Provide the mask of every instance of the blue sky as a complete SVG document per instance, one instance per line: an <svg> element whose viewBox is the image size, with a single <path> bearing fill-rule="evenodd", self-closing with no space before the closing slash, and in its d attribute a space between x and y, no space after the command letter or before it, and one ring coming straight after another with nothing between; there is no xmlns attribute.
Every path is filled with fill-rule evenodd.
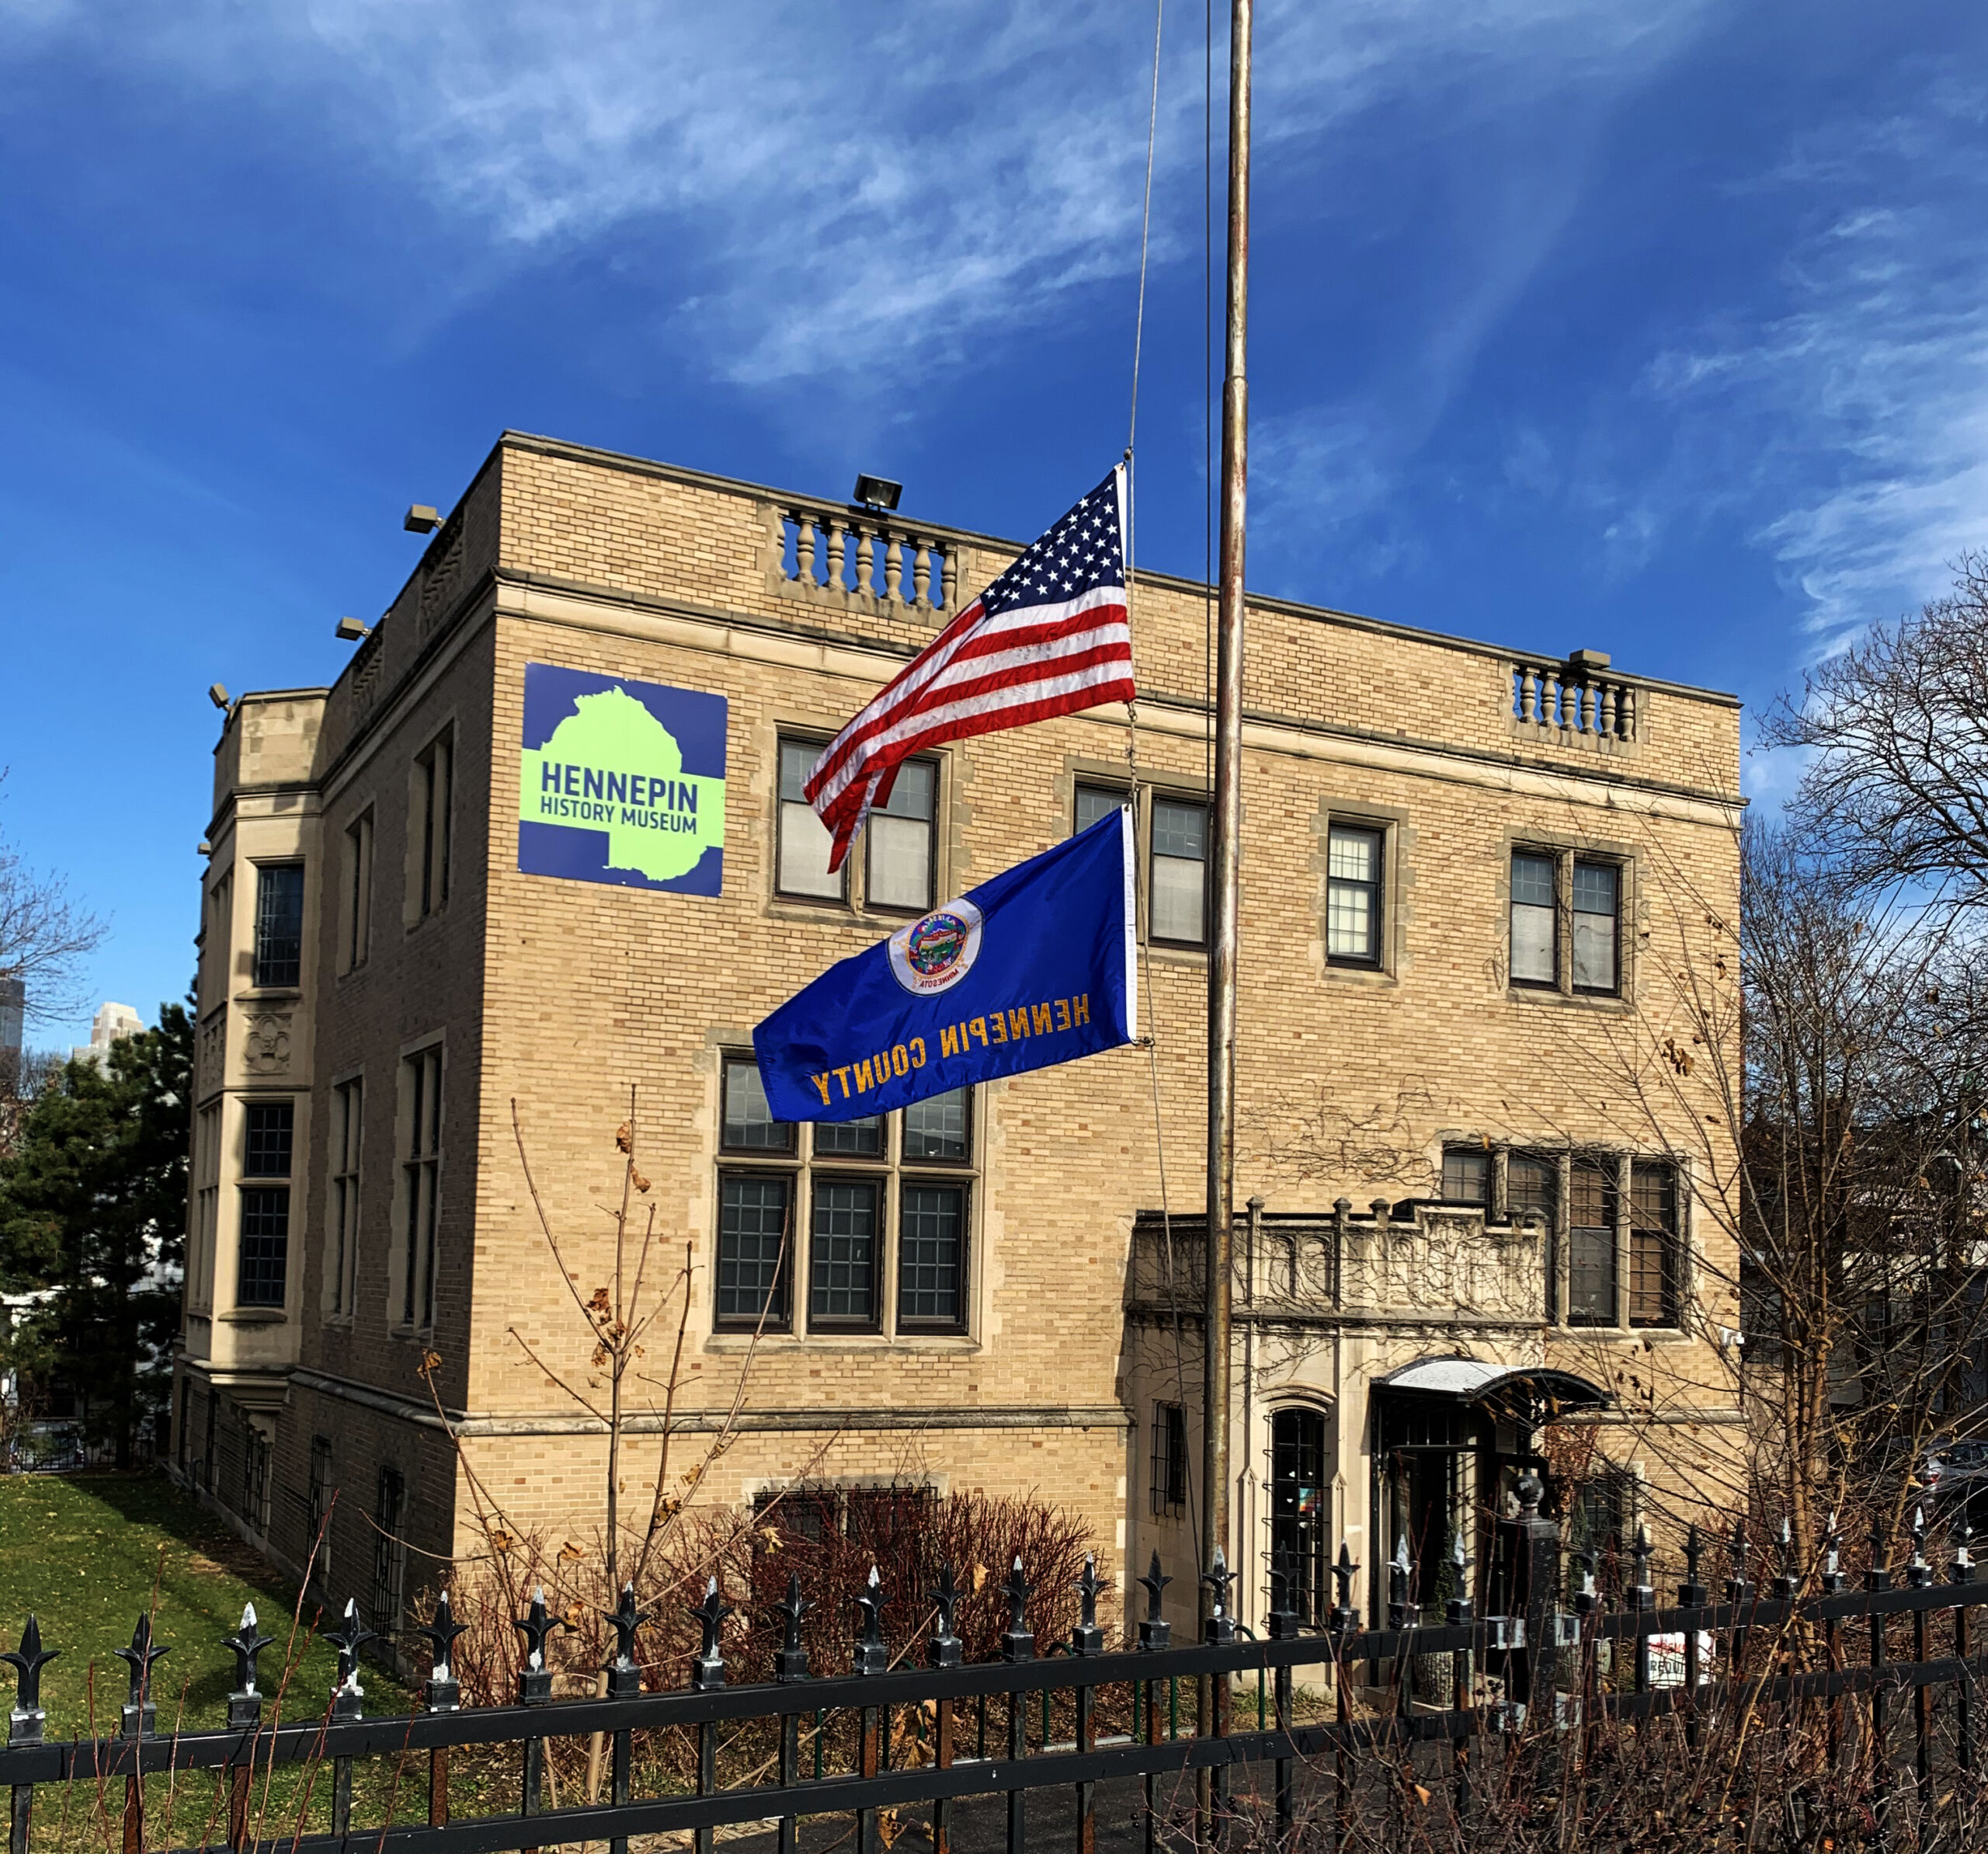
<svg viewBox="0 0 1988 1854"><path fill-rule="evenodd" d="M186 986L216 717L203 691L328 681L342 659L332 622L383 607L418 553L397 518L411 500L448 503L506 425L832 495L864 468L903 478L909 511L1026 538L1062 510L1124 445L1153 15L1137 4L734 1L729 6L232 0L0 0L0 833L112 919L85 989L151 1010ZM1258 589L1540 649L1607 649L1623 667L1769 698L1851 628L1916 606L1988 526L1988 8L1724 0L1263 0L1259 8L1250 581ZM1204 567L1203 5L1170 0L1165 39L1140 450L1142 560L1190 575ZM40 1041L75 1040L87 1017L43 1025Z"/></svg>

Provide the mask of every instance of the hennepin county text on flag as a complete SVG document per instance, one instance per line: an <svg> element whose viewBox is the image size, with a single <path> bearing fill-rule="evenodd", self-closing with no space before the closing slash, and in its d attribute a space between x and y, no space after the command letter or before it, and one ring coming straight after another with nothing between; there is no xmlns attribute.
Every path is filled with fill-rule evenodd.
<svg viewBox="0 0 1988 1854"><path fill-rule="evenodd" d="M1072 1060L1135 1039L1134 854L1128 812L1121 808L1044 854L1024 862L895 932L888 939L832 967L756 1027L753 1045L771 1110L779 1121L843 1121L878 1115L954 1088Z"/></svg>
<svg viewBox="0 0 1988 1854"><path fill-rule="evenodd" d="M833 836L829 868L837 870L874 805L888 802L898 767L907 757L938 745L1135 698L1124 559L1126 471L1121 464L1004 571L829 743L808 776L805 794Z"/></svg>

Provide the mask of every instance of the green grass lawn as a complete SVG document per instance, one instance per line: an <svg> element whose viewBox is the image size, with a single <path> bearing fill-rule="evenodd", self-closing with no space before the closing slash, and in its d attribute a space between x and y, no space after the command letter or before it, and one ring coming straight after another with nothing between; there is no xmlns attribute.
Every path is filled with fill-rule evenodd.
<svg viewBox="0 0 1988 1854"><path fill-rule="evenodd" d="M245 1604L253 1602L262 1633L275 1638L260 1661L266 1720L274 1713L279 1688L286 1721L321 1717L335 1675L335 1651L315 1636L315 1605L297 1614L296 1595L228 1530L159 1474L0 1477L0 1646L15 1647L29 1612L37 1616L44 1647L61 1654L43 1671L49 1739L91 1735L114 1735L127 1689L127 1667L112 1651L129 1644L139 1615L151 1612L155 1643L172 1651L155 1665L153 1693L161 1734L223 1725L235 1658L221 1643L238 1627ZM83 1849L116 1837L122 1783L112 1797L45 1790L36 1798L36 1845ZM214 1812L213 1779L187 1774L172 1792L169 1834L166 1779L148 1779L147 1845L198 1842ZM355 1767L355 1823L382 1821L395 1782L391 1760L370 1759ZM303 1777L294 1767L279 1770L269 1790L265 1832L296 1824ZM368 1712L403 1713L414 1703L406 1690L382 1668L368 1664L362 1675ZM399 1821L426 1814L426 1766L403 1777L394 1812ZM311 1828L328 1828L328 1776L315 1773L306 1814ZM13 1670L0 1667L0 1692L9 1692Z"/></svg>
<svg viewBox="0 0 1988 1854"><path fill-rule="evenodd" d="M43 1691L49 1737L89 1734L93 1676L96 1731L114 1734L127 1685L127 1667L111 1652L129 1644L139 1615L152 1614L154 1642L172 1651L155 1664L153 1692L162 1731L224 1724L235 1660L221 1643L238 1626L245 1604L253 1602L263 1633L275 1639L261 1661L262 1690L273 1696L290 1668L283 1713L290 1718L318 1714L331 1692L336 1653L313 1634L317 1607L308 1605L294 1629L297 1596L236 1537L160 1474L0 1477L0 1643L13 1648L30 1612L38 1616L44 1647L61 1654L44 1671ZM405 1710L408 1695L380 1669L362 1675L370 1710Z"/></svg>

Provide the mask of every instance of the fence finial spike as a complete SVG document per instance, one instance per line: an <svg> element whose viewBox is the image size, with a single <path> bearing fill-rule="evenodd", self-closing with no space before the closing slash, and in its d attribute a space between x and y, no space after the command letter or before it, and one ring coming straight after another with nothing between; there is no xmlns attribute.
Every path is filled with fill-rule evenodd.
<svg viewBox="0 0 1988 1854"><path fill-rule="evenodd" d="M513 1619L513 1626L525 1637L527 1647L527 1671L534 1675L547 1670L545 1651L548 1637L554 1629L572 1627L564 1618L548 1615L542 1586L535 1586L527 1616L523 1619Z"/></svg>
<svg viewBox="0 0 1988 1854"><path fill-rule="evenodd" d="M257 1660L261 1652L271 1644L273 1638L261 1635L252 1603L245 1604L241 1624L235 1635L224 1639L221 1645L234 1651L236 1665L236 1697L245 1698L257 1694Z"/></svg>
<svg viewBox="0 0 1988 1854"><path fill-rule="evenodd" d="M154 1662L170 1651L167 1646L152 1646L152 1619L148 1612L139 1615L130 1647L112 1651L116 1656L126 1661L130 1669L129 1705L140 1707L146 1703L148 1693L150 1671Z"/></svg>
<svg viewBox="0 0 1988 1854"><path fill-rule="evenodd" d="M1160 1557L1156 1546L1152 1552L1149 1572L1138 1580L1148 1592L1148 1621L1158 1621L1161 1619L1163 1591L1173 1579L1163 1574Z"/></svg>
<svg viewBox="0 0 1988 1854"><path fill-rule="evenodd" d="M43 1649L36 1617L32 1612L28 1616L18 1651L0 1652L0 1660L16 1668L17 1677L17 1692L15 1711L24 1714L33 1713L40 1709L40 1669L61 1652Z"/></svg>

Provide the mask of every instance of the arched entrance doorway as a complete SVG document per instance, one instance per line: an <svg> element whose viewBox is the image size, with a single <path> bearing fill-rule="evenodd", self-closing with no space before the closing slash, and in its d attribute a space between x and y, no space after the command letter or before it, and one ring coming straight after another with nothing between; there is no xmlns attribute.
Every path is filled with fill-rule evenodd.
<svg viewBox="0 0 1988 1854"><path fill-rule="evenodd" d="M1329 1469L1332 1457L1328 1447L1328 1417L1317 1409L1300 1405L1275 1409L1271 1414L1270 1543L1274 1564L1279 1553L1288 1553L1296 1585L1291 1596L1302 1623L1322 1626L1331 1603L1329 1588L1330 1509Z"/></svg>

